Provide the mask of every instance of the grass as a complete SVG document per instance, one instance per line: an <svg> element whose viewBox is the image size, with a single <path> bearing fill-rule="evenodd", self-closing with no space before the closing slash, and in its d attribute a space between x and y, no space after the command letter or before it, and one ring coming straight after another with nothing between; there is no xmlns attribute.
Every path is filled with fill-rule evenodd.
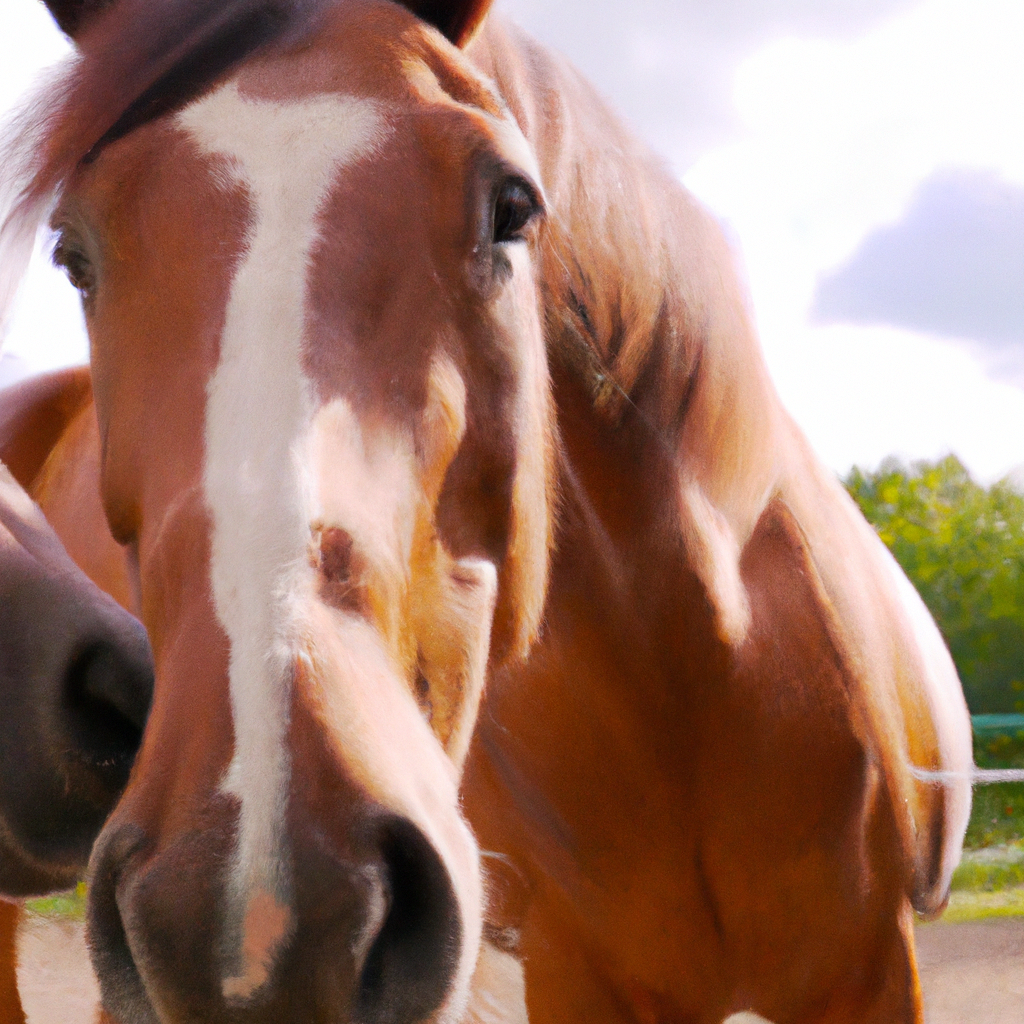
<svg viewBox="0 0 1024 1024"><path fill-rule="evenodd" d="M964 854L952 880L952 892L948 907L940 919L945 922L962 922L1004 917L1024 916L1024 782L975 787L971 815L964 844ZM982 768L1024 768L1024 731L1011 735L976 737L974 748L975 762Z"/></svg>
<svg viewBox="0 0 1024 1024"><path fill-rule="evenodd" d="M945 923L957 923L999 918L1024 916L1024 887L1017 887L992 892L988 891L954 891L951 895L949 903L940 920Z"/></svg>
<svg viewBox="0 0 1024 1024"><path fill-rule="evenodd" d="M1024 885L1024 848L1019 843L977 851L967 850L953 876L952 887L954 891L995 892Z"/></svg>
<svg viewBox="0 0 1024 1024"><path fill-rule="evenodd" d="M29 901L25 904L29 912L35 915L52 919L82 921L85 915L86 885L82 882L73 890Z"/></svg>
<svg viewBox="0 0 1024 1024"><path fill-rule="evenodd" d="M976 787L974 791L972 812L965 840L965 849L980 849L1017 843L1024 839L1024 783L1003 783L994 785ZM1022 767L1018 764L997 766L1000 767Z"/></svg>

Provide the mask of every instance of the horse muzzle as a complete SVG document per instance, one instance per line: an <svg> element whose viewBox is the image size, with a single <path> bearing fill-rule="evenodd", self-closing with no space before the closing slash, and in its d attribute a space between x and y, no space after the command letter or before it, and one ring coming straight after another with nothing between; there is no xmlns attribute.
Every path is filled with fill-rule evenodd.
<svg viewBox="0 0 1024 1024"><path fill-rule="evenodd" d="M72 885L86 865L92 844L127 782L145 724L152 695L153 675L151 649L141 624L62 562L47 568L27 553L7 550L0 582L0 694L4 703L0 731L0 871L0 890L8 894L30 895Z"/></svg>
<svg viewBox="0 0 1024 1024"><path fill-rule="evenodd" d="M118 1024L176 1024L200 1020L207 1024L308 1024L409 1024L452 1020L461 1007L460 983L466 960L475 961L475 937L463 922L479 908L462 906L446 859L418 825L365 795L324 764L307 763L294 771L289 793L280 889L274 894L239 892L235 871L239 827L238 800L218 791L201 810L188 815L189 828L163 840L167 824L142 826L130 792L101 837L93 856L88 923L92 953L107 1011ZM243 913L245 907L263 907L257 915Z"/></svg>

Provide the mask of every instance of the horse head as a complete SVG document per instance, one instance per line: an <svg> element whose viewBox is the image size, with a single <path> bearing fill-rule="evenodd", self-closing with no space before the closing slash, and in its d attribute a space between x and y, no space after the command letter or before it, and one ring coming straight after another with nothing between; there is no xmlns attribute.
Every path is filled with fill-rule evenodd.
<svg viewBox="0 0 1024 1024"><path fill-rule="evenodd" d="M532 153L502 101L461 52L487 4L298 3L122 3L49 5L79 45L35 180L59 184L57 258L81 292L87 316L101 436L103 501L114 536L135 553L142 610L157 663L153 707L132 780L93 852L89 923L105 1003L117 1019L440 1021L459 1017L479 948L484 900L477 847L459 809L458 785L488 668L521 656L538 630L551 547L553 430L534 250L545 203Z"/></svg>
<svg viewBox="0 0 1024 1024"><path fill-rule="evenodd" d="M4 464L0 462L0 698L4 708L0 724L0 894L24 897L71 886L83 873L96 835L126 784L146 719L152 684L152 666L148 642L140 624L89 581L72 562L39 511Z"/></svg>

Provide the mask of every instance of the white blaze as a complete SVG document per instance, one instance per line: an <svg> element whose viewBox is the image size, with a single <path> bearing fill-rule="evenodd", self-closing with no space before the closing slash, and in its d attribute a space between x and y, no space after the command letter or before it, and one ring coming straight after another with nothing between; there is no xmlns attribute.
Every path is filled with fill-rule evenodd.
<svg viewBox="0 0 1024 1024"><path fill-rule="evenodd" d="M247 909L257 897L287 907L290 886L283 833L290 767L285 736L289 715L294 598L306 584L311 500L296 456L315 409L302 361L309 258L318 237L318 215L341 168L369 153L384 133L384 121L373 101L330 94L288 103L246 99L232 82L183 111L177 120L206 154L227 157L230 177L247 188L252 218L247 251L231 287L217 368L208 385L204 485L212 522L211 580L216 613L230 642L230 689L236 745L222 788L240 801L239 835L233 882L235 927L244 932ZM243 956L242 976L225 981L225 994L244 998L262 985L273 948Z"/></svg>

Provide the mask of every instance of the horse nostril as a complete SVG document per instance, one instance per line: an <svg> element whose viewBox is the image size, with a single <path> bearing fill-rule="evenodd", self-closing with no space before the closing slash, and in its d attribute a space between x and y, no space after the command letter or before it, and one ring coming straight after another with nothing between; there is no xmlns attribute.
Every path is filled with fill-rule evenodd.
<svg viewBox="0 0 1024 1024"><path fill-rule="evenodd" d="M410 821L395 818L385 826L381 841L389 908L363 967L357 998L357 1018L360 1024L394 1024L425 1019L443 1003L458 965L462 930L457 901L448 872L430 842Z"/></svg>
<svg viewBox="0 0 1024 1024"><path fill-rule="evenodd" d="M72 659L65 673L64 696L70 729L77 748L90 761L98 766L123 768L133 760L139 746L149 711L152 695L153 677L148 658L101 640L88 645Z"/></svg>

